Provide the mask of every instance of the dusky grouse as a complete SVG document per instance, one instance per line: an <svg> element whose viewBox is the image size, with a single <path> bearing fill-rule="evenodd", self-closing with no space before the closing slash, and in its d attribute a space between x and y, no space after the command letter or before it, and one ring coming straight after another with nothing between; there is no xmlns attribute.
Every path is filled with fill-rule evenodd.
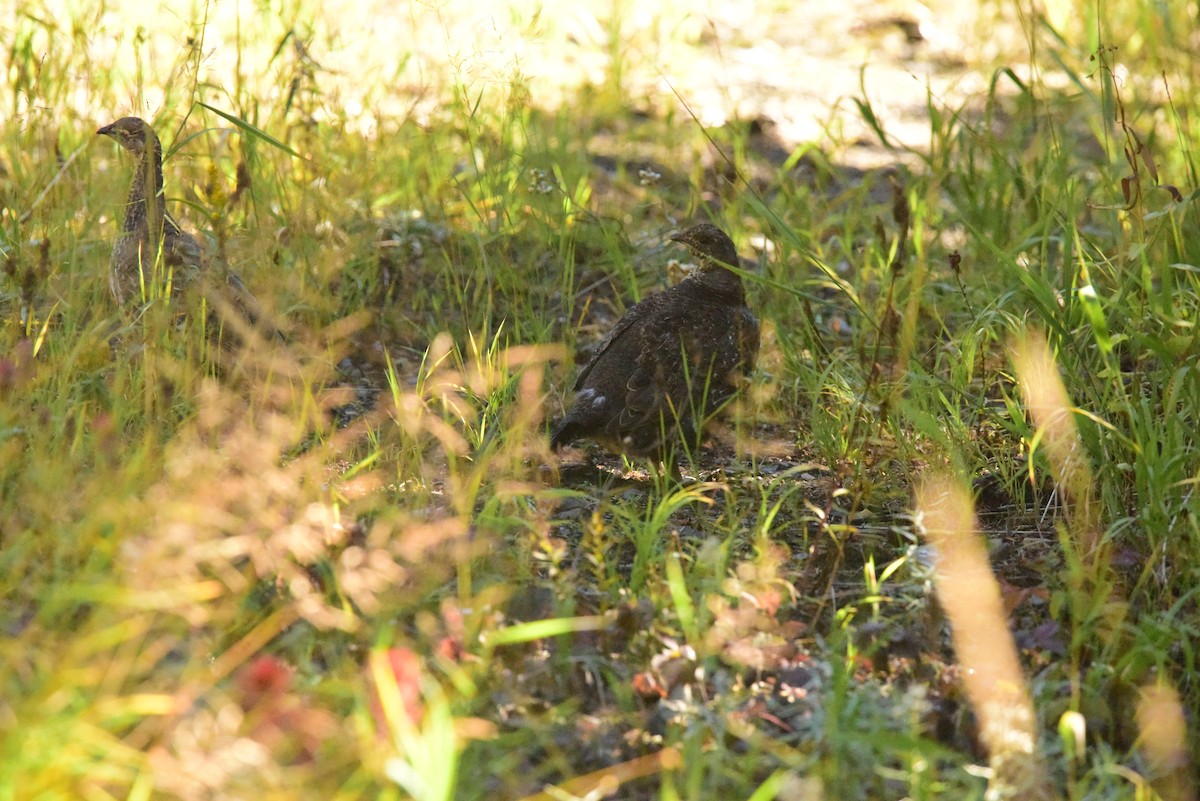
<svg viewBox="0 0 1200 801"><path fill-rule="evenodd" d="M599 346L589 363L581 371L574 386L577 394L569 410L552 432L550 447L557 449L579 438L591 439L609 450L633 456L650 456L672 465L675 446L682 443L694 453L706 424L736 393L756 364L760 341L758 321L747 306L741 278L725 266L739 264L735 245L723 231L712 224L700 224L670 238L688 247L698 258L698 269L674 287L649 296L629 309Z"/></svg>
<svg viewBox="0 0 1200 801"><path fill-rule="evenodd" d="M127 308L141 303L145 298L144 288L149 287L161 254L161 266L172 271L172 286L177 291L192 285L201 271L209 269L197 240L182 228L165 209L161 142L150 125L139 117L124 117L97 130L97 134L110 137L136 158L136 165L126 204L122 231L114 244L110 264L110 289L118 304ZM224 281L214 282L213 290L223 283L226 289L220 292L224 301L252 324L262 317L256 300L236 274L227 269L222 269Z"/></svg>

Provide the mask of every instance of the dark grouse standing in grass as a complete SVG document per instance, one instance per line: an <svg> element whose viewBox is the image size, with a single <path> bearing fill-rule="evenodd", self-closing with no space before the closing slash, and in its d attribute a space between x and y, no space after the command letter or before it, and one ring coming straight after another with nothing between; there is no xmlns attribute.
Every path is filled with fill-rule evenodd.
<svg viewBox="0 0 1200 801"><path fill-rule="evenodd" d="M633 456L651 456L670 463L674 446L681 442L693 450L699 443L704 423L735 395L756 362L760 340L758 321L747 306L741 278L724 266L739 264L735 245L725 233L711 224L701 224L670 238L690 248L699 258L699 269L676 286L643 299L626 312L578 376L574 404L552 432L551 447L557 449L579 438L590 438L609 450Z"/></svg>
<svg viewBox="0 0 1200 801"><path fill-rule="evenodd" d="M178 290L190 285L204 266L200 246L194 237L184 231L165 209L161 143L151 126L138 117L125 117L98 129L97 134L110 137L136 158L136 169L127 200L122 231L114 245L110 263L110 289L118 304L124 307L140 304L143 298L142 286L151 280L161 251L162 266L173 270L173 286ZM226 269L224 277L228 291L222 297L252 324L261 316L257 302L238 276Z"/></svg>

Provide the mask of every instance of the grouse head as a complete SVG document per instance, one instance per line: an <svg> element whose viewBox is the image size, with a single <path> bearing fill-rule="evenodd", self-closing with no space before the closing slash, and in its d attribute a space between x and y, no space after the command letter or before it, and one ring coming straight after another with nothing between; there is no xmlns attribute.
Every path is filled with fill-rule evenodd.
<svg viewBox="0 0 1200 801"><path fill-rule="evenodd" d="M737 267L740 263L736 248L732 240L717 226L707 223L703 223L671 236L671 240L687 246L699 259L699 269L690 279L702 283L706 290L718 295L725 295L740 305L745 304L745 293L740 277L727 268L731 266Z"/></svg>
<svg viewBox="0 0 1200 801"><path fill-rule="evenodd" d="M107 136L115 140L124 149L140 158L147 152L148 145L161 155L161 146L157 136L151 127L143 119L136 117L124 117L97 130L97 134Z"/></svg>

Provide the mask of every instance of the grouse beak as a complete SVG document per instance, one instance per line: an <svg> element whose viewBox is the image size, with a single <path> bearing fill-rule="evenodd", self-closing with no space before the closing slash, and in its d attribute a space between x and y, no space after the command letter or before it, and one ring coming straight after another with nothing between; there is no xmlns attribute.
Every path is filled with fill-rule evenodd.
<svg viewBox="0 0 1200 801"><path fill-rule="evenodd" d="M109 124L98 129L96 132L97 135L101 135L112 136L114 133L114 124Z"/></svg>
<svg viewBox="0 0 1200 801"><path fill-rule="evenodd" d="M678 242L682 244L688 245L691 241L686 232L677 232L669 237L670 241Z"/></svg>

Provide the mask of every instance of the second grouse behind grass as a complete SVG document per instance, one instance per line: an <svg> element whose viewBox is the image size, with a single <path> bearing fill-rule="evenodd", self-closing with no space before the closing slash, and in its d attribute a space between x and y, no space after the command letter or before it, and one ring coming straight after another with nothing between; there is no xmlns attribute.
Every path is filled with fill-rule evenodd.
<svg viewBox="0 0 1200 801"><path fill-rule="evenodd" d="M118 304L124 306L142 300L144 287L161 250L162 263L168 267L189 271L197 269L201 260L201 251L196 239L183 230L165 209L161 143L154 131L144 120L136 117L125 117L98 129L97 134L110 137L136 158L136 169L126 204L122 230L114 245L110 265L110 288Z"/></svg>
<svg viewBox="0 0 1200 801"><path fill-rule="evenodd" d="M711 224L700 224L671 238L689 247L699 259L699 269L676 286L650 296L630 308L604 340L577 378L575 401L551 434L551 447L557 449L579 438L592 439L610 451L673 462L674 449L681 444L695 452L703 433L704 424L732 398L755 366L760 342L758 321L747 306L741 278L724 265L738 265L737 250L727 234Z"/></svg>
<svg viewBox="0 0 1200 801"><path fill-rule="evenodd" d="M154 295L152 284L170 272L173 294L201 282L246 323L252 326L260 324L263 319L261 307L238 275L217 260L205 258L199 243L174 220L164 207L164 185L161 142L152 127L139 117L125 117L98 129L97 134L110 137L136 158L136 167L126 203L122 231L114 243L110 264L110 289L119 306L126 309L137 307ZM272 335L278 338L280 332L268 327Z"/></svg>

